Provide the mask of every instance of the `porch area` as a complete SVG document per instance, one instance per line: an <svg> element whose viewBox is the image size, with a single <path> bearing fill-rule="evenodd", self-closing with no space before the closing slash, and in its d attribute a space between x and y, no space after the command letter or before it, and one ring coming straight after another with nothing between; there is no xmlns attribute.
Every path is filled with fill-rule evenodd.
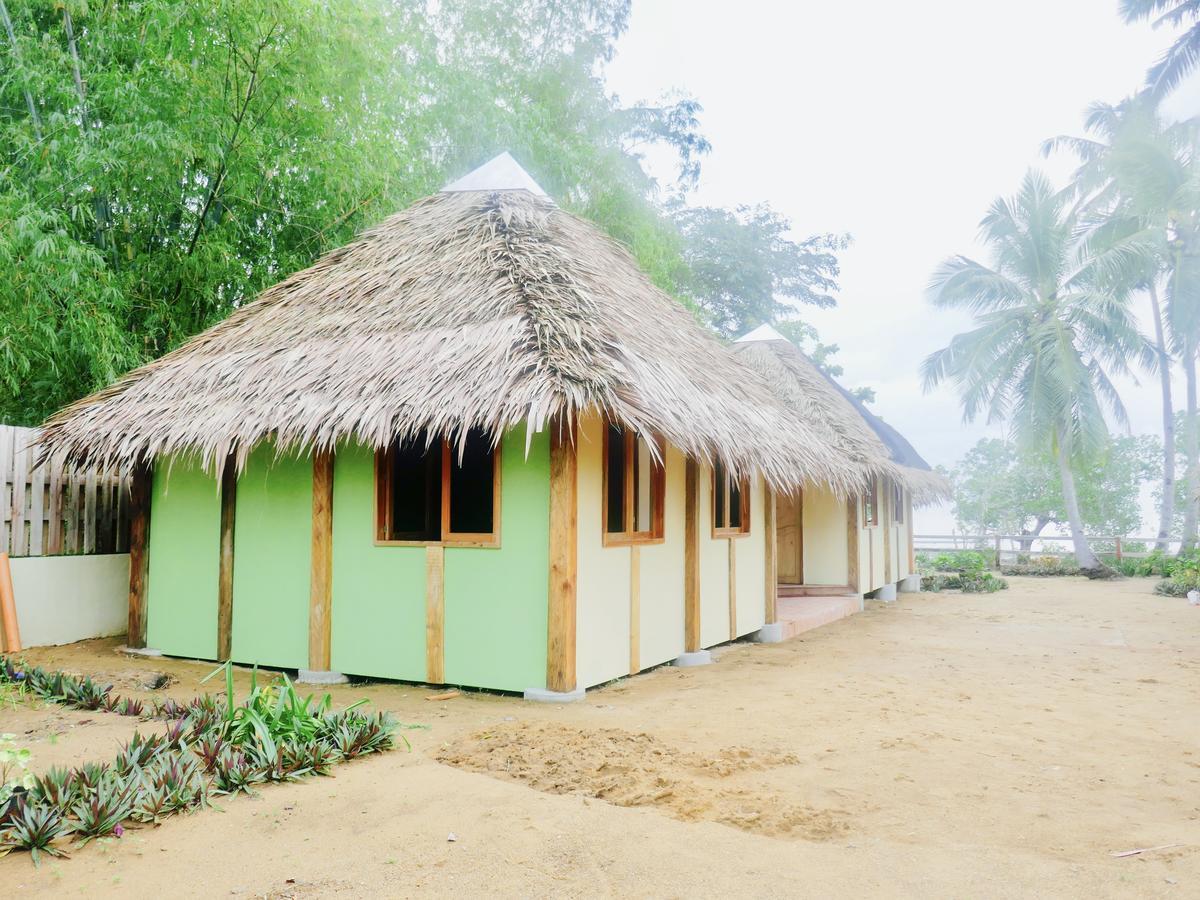
<svg viewBox="0 0 1200 900"><path fill-rule="evenodd" d="M780 584L777 602L777 620L783 627L783 639L787 640L800 634L860 612L862 608L862 595L849 593L846 587L826 586L803 586Z"/></svg>

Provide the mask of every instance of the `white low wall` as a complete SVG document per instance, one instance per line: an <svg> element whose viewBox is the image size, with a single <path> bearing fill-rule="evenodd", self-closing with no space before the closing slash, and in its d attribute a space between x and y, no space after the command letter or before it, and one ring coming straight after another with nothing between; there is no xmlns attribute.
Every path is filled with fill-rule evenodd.
<svg viewBox="0 0 1200 900"><path fill-rule="evenodd" d="M12 558L11 566L18 623L22 645L26 647L64 644L86 639L124 633L127 625L127 603L129 584L129 554L117 554Z"/></svg>

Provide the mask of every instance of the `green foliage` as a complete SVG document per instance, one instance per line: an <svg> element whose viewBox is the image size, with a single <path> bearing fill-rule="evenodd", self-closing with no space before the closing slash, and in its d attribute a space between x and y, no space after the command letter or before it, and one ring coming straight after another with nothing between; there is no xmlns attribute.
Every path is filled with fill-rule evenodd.
<svg viewBox="0 0 1200 900"><path fill-rule="evenodd" d="M154 715L169 720L164 733L145 736L137 732L120 748L113 762L87 763L72 769L53 768L38 778L25 771L29 751L15 749L5 735L0 741L0 776L12 789L0 804L0 855L15 849L30 849L36 863L40 851L62 856L54 842L72 831L80 836L80 846L97 837L122 835L127 821L158 823L164 817L205 806L211 793L249 792L255 784L329 774L333 764L394 747L397 724L387 713L368 714L358 709L366 700L342 710L332 710L330 698L301 697L285 675L269 686L259 686L256 672L248 696L239 703L234 692L232 668L226 664L212 673L225 675L226 695L223 701L207 694L183 703L170 699L154 705ZM25 684L34 693L60 703L128 714L129 703L89 680L27 666L10 657L0 656L0 684Z"/></svg>
<svg viewBox="0 0 1200 900"><path fill-rule="evenodd" d="M0 812L2 812L15 791L27 791L35 786L35 777L27 768L32 755L28 749L16 747L15 735L10 733L0 734Z"/></svg>
<svg viewBox="0 0 1200 900"><path fill-rule="evenodd" d="M977 571L965 571L951 574L933 574L923 575L921 581L921 590L928 592L941 592L947 590L958 590L964 593L992 593L1009 588L1007 582L989 572Z"/></svg>
<svg viewBox="0 0 1200 900"><path fill-rule="evenodd" d="M954 486L954 512L960 527L967 532L1040 535L1049 524L1068 524L1057 464L1047 451L993 438L980 439L953 468L949 475ZM1096 453L1071 461L1084 528L1091 533L1128 534L1140 526L1140 486L1157 478L1161 444L1154 436L1113 437Z"/></svg>
<svg viewBox="0 0 1200 900"><path fill-rule="evenodd" d="M1193 0L1121 0L1120 11L1126 22L1151 21L1155 27L1161 26L1176 27L1191 22L1191 27L1184 30L1160 59L1148 70L1146 80L1147 88L1156 100L1164 97L1195 69L1200 60L1200 5Z"/></svg>
<svg viewBox="0 0 1200 900"><path fill-rule="evenodd" d="M1081 571L1078 565L1072 560L1052 555L1043 555L1031 559L1025 556L1019 557L1017 563L1001 566L1001 574L1008 576L1054 577L1067 577L1080 575Z"/></svg>
<svg viewBox="0 0 1200 900"><path fill-rule="evenodd" d="M988 569L990 562L989 558L979 551L967 550L942 552L932 556L925 552L916 554L915 561L918 572L924 574L952 572L957 573L978 573Z"/></svg>

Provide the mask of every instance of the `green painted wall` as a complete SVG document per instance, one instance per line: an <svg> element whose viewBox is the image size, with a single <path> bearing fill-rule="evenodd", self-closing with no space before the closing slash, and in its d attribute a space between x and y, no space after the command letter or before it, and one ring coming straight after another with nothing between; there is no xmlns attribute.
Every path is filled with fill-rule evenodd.
<svg viewBox="0 0 1200 900"><path fill-rule="evenodd" d="M232 657L237 663L287 668L307 668L310 577L312 489L312 458L292 455L276 459L274 446L262 444L252 452L238 481L234 544Z"/></svg>
<svg viewBox="0 0 1200 900"><path fill-rule="evenodd" d="M549 435L545 432L535 435L526 459L524 428L514 429L505 436L502 446L501 549L446 548L444 569L445 623L445 676L448 683L517 691L545 686L549 550Z"/></svg>
<svg viewBox="0 0 1200 900"><path fill-rule="evenodd" d="M336 671L365 676L421 681L425 679L425 549L421 547L379 547L374 545L374 453L359 446L341 446L335 455L333 517L333 587L331 641L331 667Z"/></svg>
<svg viewBox="0 0 1200 900"><path fill-rule="evenodd" d="M215 478L205 473L198 464L180 459L163 459L155 464L152 498L147 595L147 645L170 655L207 659L216 658L218 568L219 564L220 503L219 486Z"/></svg>

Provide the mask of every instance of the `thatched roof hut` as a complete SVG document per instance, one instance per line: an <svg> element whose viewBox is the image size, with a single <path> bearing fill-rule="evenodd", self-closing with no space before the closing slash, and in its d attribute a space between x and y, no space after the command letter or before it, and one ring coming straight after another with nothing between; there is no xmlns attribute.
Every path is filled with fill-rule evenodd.
<svg viewBox="0 0 1200 900"><path fill-rule="evenodd" d="M769 326L762 326L735 341L734 349L739 358L766 380L783 403L812 428L821 430L827 441L871 475L892 479L905 487L917 503L930 502L949 495L949 486L945 479L936 473L899 432L865 407L861 401L815 365L801 350Z"/></svg>
<svg viewBox="0 0 1200 900"><path fill-rule="evenodd" d="M240 467L255 444L271 438L280 451L326 449L346 439L376 448L422 433L460 436L476 426L496 435L522 422L541 430L556 416L574 417L593 409L644 435L656 433L698 460L717 460L738 473L761 473L778 488L814 479L843 492L859 489L866 471L843 450L854 441L830 442L827 431L786 410L762 378L734 359L679 303L652 284L627 250L590 223L560 208L506 154L471 175L416 203L268 290L183 346L56 414L44 427L45 450L77 462L131 463L171 454L195 454L213 469L231 455Z"/></svg>

